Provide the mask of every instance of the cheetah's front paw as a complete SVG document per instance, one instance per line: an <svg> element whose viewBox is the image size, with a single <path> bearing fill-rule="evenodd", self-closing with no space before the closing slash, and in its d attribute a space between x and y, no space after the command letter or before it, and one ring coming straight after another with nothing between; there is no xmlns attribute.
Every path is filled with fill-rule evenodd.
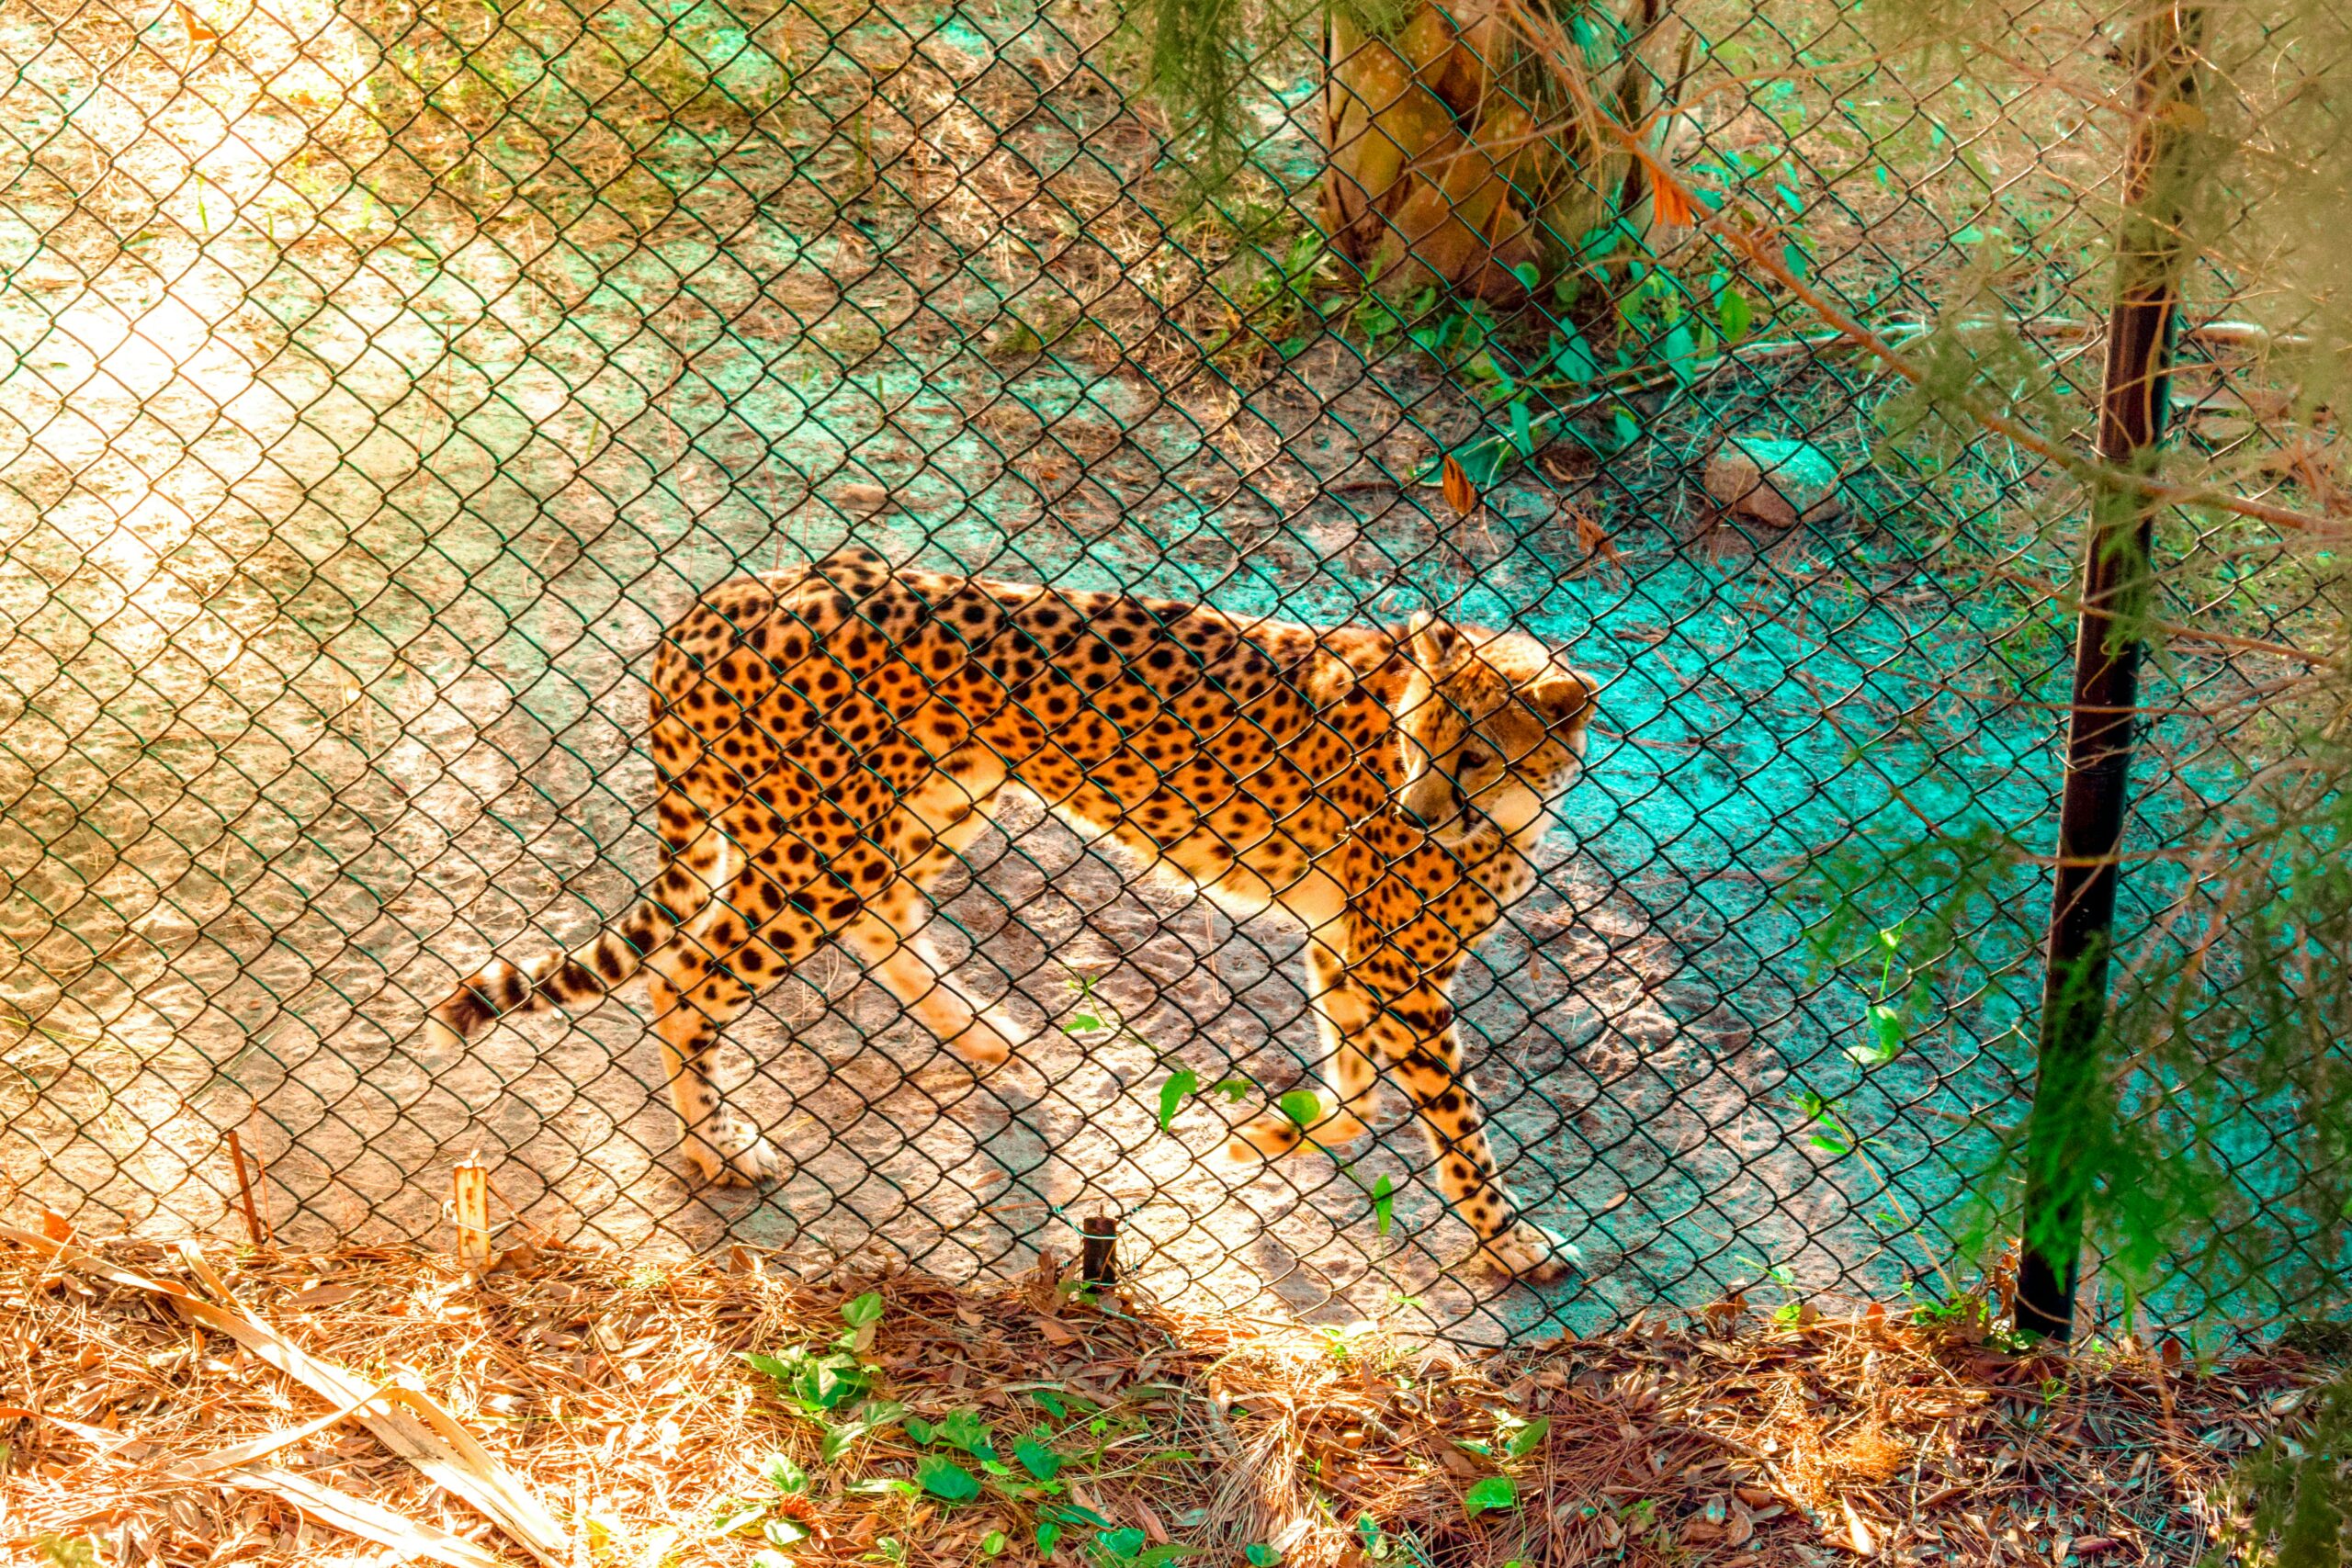
<svg viewBox="0 0 2352 1568"><path fill-rule="evenodd" d="M1223 1153L1228 1164L1241 1165L1273 1159L1308 1144L1329 1145L1348 1144L1370 1135L1372 1131L1357 1116L1341 1108L1322 1112L1319 1096L1317 1113L1303 1124L1285 1112L1269 1112L1257 1117L1235 1130Z"/></svg>
<svg viewBox="0 0 2352 1568"><path fill-rule="evenodd" d="M707 1182L720 1186L755 1185L775 1175L781 1167L781 1157L754 1124L730 1108L722 1106L707 1119L702 1128L687 1135L684 1150Z"/></svg>
<svg viewBox="0 0 2352 1568"><path fill-rule="evenodd" d="M1026 1036L1001 1013L992 1010L976 1014L968 1026L946 1042L949 1051L976 1066L986 1068L1001 1065L1025 1042Z"/></svg>
<svg viewBox="0 0 2352 1568"><path fill-rule="evenodd" d="M1532 1284L1549 1283L1563 1278L1582 1261L1579 1249L1556 1234L1530 1221L1516 1221L1510 1229L1487 1241L1476 1256L1476 1261L1493 1271Z"/></svg>

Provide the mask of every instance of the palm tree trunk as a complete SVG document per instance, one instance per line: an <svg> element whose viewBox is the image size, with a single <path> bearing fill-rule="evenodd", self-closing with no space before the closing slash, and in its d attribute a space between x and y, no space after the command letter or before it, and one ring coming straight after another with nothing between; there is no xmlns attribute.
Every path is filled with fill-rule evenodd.
<svg viewBox="0 0 2352 1568"><path fill-rule="evenodd" d="M1581 237L1616 215L1633 160L1620 144L1580 121L1559 89L1557 72L1618 75L1613 89L1585 96L1616 108L1639 106L1647 74L1638 46L1656 34L1662 0L1625 0L1626 15L1611 17L1601 6L1586 10L1630 43L1598 62L1588 46L1577 59L1537 59L1514 8L1530 0L1453 0L1448 6L1423 3L1387 38L1371 37L1356 17L1335 6L1327 24L1325 222L1335 251L1356 264L1381 294L1398 299L1433 284L1445 291L1506 301L1558 275L1570 264Z"/></svg>

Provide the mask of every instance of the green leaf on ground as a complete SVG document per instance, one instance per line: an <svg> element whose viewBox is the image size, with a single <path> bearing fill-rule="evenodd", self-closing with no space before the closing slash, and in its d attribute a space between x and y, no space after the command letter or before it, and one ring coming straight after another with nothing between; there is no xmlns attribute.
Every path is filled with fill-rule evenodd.
<svg viewBox="0 0 2352 1568"><path fill-rule="evenodd" d="M839 1460L858 1440L900 1420L906 1414L906 1407L899 1402L876 1399L867 1401L859 1407L850 1421L827 1430L820 1444L820 1457L829 1463Z"/></svg>
<svg viewBox="0 0 2352 1568"><path fill-rule="evenodd" d="M951 1504L967 1502L978 1496L980 1490L979 1480L962 1465L941 1455L924 1455L917 1465L917 1481L923 1490Z"/></svg>
<svg viewBox="0 0 2352 1568"><path fill-rule="evenodd" d="M1281 1096L1277 1103L1283 1113L1303 1130L1320 1118L1321 1109L1319 1095L1312 1089L1295 1089Z"/></svg>
<svg viewBox="0 0 2352 1568"><path fill-rule="evenodd" d="M959 1409L949 1414L936 1427L936 1440L974 1454L992 1458L987 1426L977 1412L969 1409Z"/></svg>
<svg viewBox="0 0 2352 1568"><path fill-rule="evenodd" d="M1510 1477L1498 1475L1484 1479L1473 1485L1464 1495L1464 1501L1466 1514L1473 1517L1485 1511L1510 1511L1518 1506L1514 1483Z"/></svg>
<svg viewBox="0 0 2352 1568"><path fill-rule="evenodd" d="M1389 1232L1393 1220L1395 1185L1391 1178L1385 1172L1376 1179L1372 1189L1373 1207L1375 1221L1376 1234L1385 1237Z"/></svg>
<svg viewBox="0 0 2352 1568"><path fill-rule="evenodd" d="M1138 1528L1128 1527L1117 1529L1104 1530L1098 1533L1096 1544L1114 1558L1133 1559L1143 1550L1148 1539L1145 1531Z"/></svg>

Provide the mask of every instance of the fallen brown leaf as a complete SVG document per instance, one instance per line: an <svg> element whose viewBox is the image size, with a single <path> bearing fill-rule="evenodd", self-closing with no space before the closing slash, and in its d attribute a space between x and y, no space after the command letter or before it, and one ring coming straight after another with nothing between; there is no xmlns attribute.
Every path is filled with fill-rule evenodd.
<svg viewBox="0 0 2352 1568"><path fill-rule="evenodd" d="M1479 496L1460 462L1452 453L1443 456L1441 468L1442 494L1458 516L1468 517L1479 504Z"/></svg>
<svg viewBox="0 0 2352 1568"><path fill-rule="evenodd" d="M1619 554L1611 537L1589 511L1580 506L1570 505L1567 509L1575 525L1579 544L1588 556L1598 554L1612 563L1618 559Z"/></svg>
<svg viewBox="0 0 2352 1568"><path fill-rule="evenodd" d="M1839 1502L1848 1528L1848 1542L1856 1554L1865 1557L1875 1555L1877 1543L1866 1522L1849 1499L1841 1497Z"/></svg>

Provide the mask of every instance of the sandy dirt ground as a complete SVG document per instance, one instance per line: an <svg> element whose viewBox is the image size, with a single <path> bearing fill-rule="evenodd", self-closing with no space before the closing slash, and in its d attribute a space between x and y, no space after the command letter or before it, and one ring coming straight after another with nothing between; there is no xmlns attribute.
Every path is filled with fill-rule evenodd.
<svg viewBox="0 0 2352 1568"><path fill-rule="evenodd" d="M1901 1062L1858 1069L1862 991L1815 971L1771 886L1804 850L1958 757L1979 797L2024 822L2047 811L2048 711L1955 681L1930 632L2003 624L1962 662L2036 690L2065 650L2027 590L1944 591L1864 523L1759 541L1710 519L1683 459L1646 441L1603 466L1536 466L1497 489L1476 525L1438 522L1412 475L1476 415L1406 355L1374 364L1338 336L1223 369L1167 346L1188 254L1136 202L1154 144L1053 17L956 14L915 39L865 13L819 49L801 10L741 34L794 70L741 76L744 105L632 141L565 110L551 75L515 79L555 130L526 148L465 106L387 130L401 79L351 10L250 10L216 41L8 0L0 30L26 125L5 222L6 642L0 649L7 1065L0 1162L15 1202L99 1230L238 1232L227 1133L261 1162L260 1204L286 1239L440 1239L449 1164L479 1153L519 1224L648 1250L756 1244L905 1259L951 1278L1022 1271L1098 1210L1122 1214L1125 1257L1167 1299L1283 1302L1317 1317L1396 1314L1474 1336L1611 1320L1650 1300L1702 1301L1778 1270L1793 1289L1888 1292L1936 1260L1970 1115L2017 1092L1996 1043L2015 1019L1997 983L1957 1007ZM1463 977L1458 999L1514 1183L1588 1264L1557 1291L1490 1290L1447 1271L1469 1242L1421 1184L1416 1133L1238 1177L1209 1164L1224 1127L1312 1072L1288 930L1213 915L1029 813L989 840L944 916L976 986L1011 989L1040 1032L1019 1063L979 1083L828 953L733 1031L729 1066L793 1173L755 1197L691 1188L633 992L582 1016L497 1030L458 1060L421 1055L420 1011L484 954L579 942L651 864L640 677L662 625L719 577L799 560L854 536L910 559L1093 585L1120 581L1311 620L1397 616L1423 603L1544 631L1606 680L1606 734L1537 894ZM1786 359L1703 417L1727 428L1805 394ZM1836 1100L1860 1152L1824 1152L1797 1100ZM1185 1098L1163 1129L1159 1090L1177 1070L1247 1088Z"/></svg>

